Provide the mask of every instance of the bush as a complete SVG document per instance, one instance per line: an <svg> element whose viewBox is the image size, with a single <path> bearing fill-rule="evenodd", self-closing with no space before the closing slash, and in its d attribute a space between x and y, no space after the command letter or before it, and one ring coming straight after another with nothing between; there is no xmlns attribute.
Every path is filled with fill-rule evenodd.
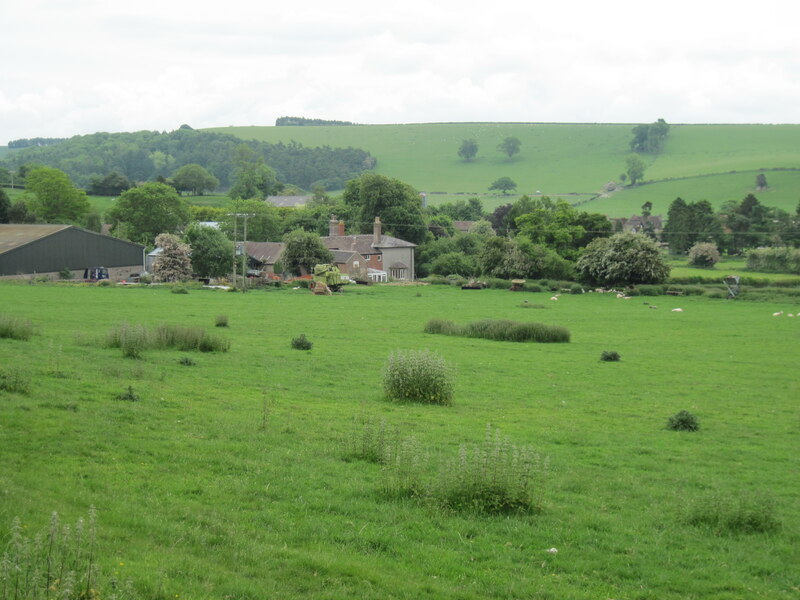
<svg viewBox="0 0 800 600"><path fill-rule="evenodd" d="M218 327L228 327L229 325L228 319L227 315L217 315L216 319L215 320L215 326Z"/></svg>
<svg viewBox="0 0 800 600"><path fill-rule="evenodd" d="M178 360L179 364L183 365L184 366L195 366L196 362L191 358L187 356L185 356Z"/></svg>
<svg viewBox="0 0 800 600"><path fill-rule="evenodd" d="M541 485L547 467L537 453L528 447L520 447L513 444L497 430L488 425L483 445L461 446L458 457L447 464L434 488L434 494L447 508L493 514L504 513L524 513L537 512L541 507Z"/></svg>
<svg viewBox="0 0 800 600"><path fill-rule="evenodd" d="M711 243L697 243L688 251L688 264L694 266L704 268L713 268L716 263L720 261L720 254L715 244Z"/></svg>
<svg viewBox="0 0 800 600"><path fill-rule="evenodd" d="M461 330L460 327L453 322L448 320L434 318L436 319L430 319L426 324L424 328L424 333L448 335L460 335Z"/></svg>
<svg viewBox="0 0 800 600"><path fill-rule="evenodd" d="M667 429L677 431L695 431L699 430L699 423L696 417L687 411L683 410L668 418Z"/></svg>
<svg viewBox="0 0 800 600"><path fill-rule="evenodd" d="M299 350L310 350L314 344L306 338L305 334L300 334L302 335L292 338L291 343L291 348Z"/></svg>
<svg viewBox="0 0 800 600"><path fill-rule="evenodd" d="M580 294L584 293L584 287L579 284L576 283L571 285L569 289L571 294Z"/></svg>
<svg viewBox="0 0 800 600"><path fill-rule="evenodd" d="M33 330L32 324L30 320L6 315L0 315L0 338L6 338L27 341L32 336Z"/></svg>
<svg viewBox="0 0 800 600"><path fill-rule="evenodd" d="M600 358L601 361L610 362L617 362L621 360L620 354L615 351L602 351Z"/></svg>
<svg viewBox="0 0 800 600"><path fill-rule="evenodd" d="M641 296L655 296L664 295L666 288L662 285L640 285L636 288Z"/></svg>
<svg viewBox="0 0 800 600"><path fill-rule="evenodd" d="M29 377L18 370L13 369L11 370L0 370L0 390L15 393L25 394L29 393L31 381Z"/></svg>
<svg viewBox="0 0 800 600"><path fill-rule="evenodd" d="M453 403L454 389L454 376L452 368L448 366L442 357L427 350L419 351L396 351L391 354L383 369L383 386L385 395L389 400L418 402L443 405L449 405Z"/></svg>
<svg viewBox="0 0 800 600"><path fill-rule="evenodd" d="M775 514L774 501L766 495L710 493L697 499L686 510L686 523L696 526L709 527L716 535L733 534L772 533L780 528L780 523Z"/></svg>
<svg viewBox="0 0 800 600"><path fill-rule="evenodd" d="M593 285L606 285L655 284L665 282L669 275L670 268L657 244L646 235L630 233L618 233L609 238L596 238L587 245L576 266L582 280Z"/></svg>
<svg viewBox="0 0 800 600"><path fill-rule="evenodd" d="M70 280L74 277L73 276L72 270L67 267L65 267L60 271L59 272L59 278L62 280Z"/></svg>
<svg viewBox="0 0 800 600"><path fill-rule="evenodd" d="M140 400L140 396L134 392L133 388L129 385L126 391L116 396L117 400L125 401L136 402Z"/></svg>
<svg viewBox="0 0 800 600"><path fill-rule="evenodd" d="M526 282L523 286L523 290L527 292L534 293L540 293L545 290L539 285L537 284L530 284Z"/></svg>
<svg viewBox="0 0 800 600"><path fill-rule="evenodd" d="M171 289L171 293L176 294L187 294L189 293L188 289L182 286L176 286Z"/></svg>
<svg viewBox="0 0 800 600"><path fill-rule="evenodd" d="M800 274L800 248L778 247L773 247L769 248L759 248L748 251L747 256L747 268L750 270L768 272L783 272L787 273Z"/></svg>

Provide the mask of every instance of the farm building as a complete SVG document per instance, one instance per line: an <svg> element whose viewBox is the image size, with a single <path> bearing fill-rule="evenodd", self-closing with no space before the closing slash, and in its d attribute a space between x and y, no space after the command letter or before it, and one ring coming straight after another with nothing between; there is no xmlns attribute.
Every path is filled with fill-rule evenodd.
<svg viewBox="0 0 800 600"><path fill-rule="evenodd" d="M380 217L376 217L373 226L373 234L351 235L344 235L344 223L333 218L329 223L329 236L320 238L324 245L332 251L343 251L356 252L364 258L364 263L360 263L360 267L387 272L389 280L413 281L415 277L414 249L416 245L410 242L382 234Z"/></svg>
<svg viewBox="0 0 800 600"><path fill-rule="evenodd" d="M19 224L0 224L0 277L43 275L57 277L62 270L67 269L73 272L73 276L81 276L86 268L107 267L111 279L123 279L142 271L144 259L144 246L70 225L44 224L27 225Z"/></svg>
<svg viewBox="0 0 800 600"><path fill-rule="evenodd" d="M366 274L375 281L394 280L413 280L415 276L414 248L415 244L390 236L382 235L380 218L376 218L373 228L373 234L351 235L344 235L344 223L333 217L329 223L329 236L321 237L321 241L334 255L334 263L343 274L362 277ZM283 244L270 242L246 242L249 266L268 273L272 273L283 249Z"/></svg>

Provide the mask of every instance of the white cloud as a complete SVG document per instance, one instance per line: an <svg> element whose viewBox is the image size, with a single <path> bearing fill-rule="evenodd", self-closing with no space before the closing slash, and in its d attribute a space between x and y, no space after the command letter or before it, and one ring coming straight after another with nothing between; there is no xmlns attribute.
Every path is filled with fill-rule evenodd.
<svg viewBox="0 0 800 600"><path fill-rule="evenodd" d="M676 0L655 13L637 1L613 0L603 3L568 0L543 5L504 0L474 7L450 0L410 0L391 8L370 1L344 0L334 3L310 0L296 6L230 0L225 3L141 0L123 5L92 0L34 1L0 5L1 22L14 24L0 38L0 53L7 58L0 74L0 143L20 137L65 136L102 130L173 129L186 122L195 127L237 124L273 124L276 117L286 114L369 122L467 121L589 121L646 122L662 116L670 122L800 122L800 43L793 29L793 4L780 0L764 0L756 10L724 3Z"/></svg>

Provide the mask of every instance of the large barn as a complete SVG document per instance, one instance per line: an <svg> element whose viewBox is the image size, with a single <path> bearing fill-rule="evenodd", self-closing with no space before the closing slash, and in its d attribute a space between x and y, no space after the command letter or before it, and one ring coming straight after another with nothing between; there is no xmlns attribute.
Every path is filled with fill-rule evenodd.
<svg viewBox="0 0 800 600"><path fill-rule="evenodd" d="M43 275L55 277L66 268L80 277L87 268L106 267L112 279L124 279L143 270L144 246L70 225L44 224L25 225L21 224L0 224L0 277Z"/></svg>

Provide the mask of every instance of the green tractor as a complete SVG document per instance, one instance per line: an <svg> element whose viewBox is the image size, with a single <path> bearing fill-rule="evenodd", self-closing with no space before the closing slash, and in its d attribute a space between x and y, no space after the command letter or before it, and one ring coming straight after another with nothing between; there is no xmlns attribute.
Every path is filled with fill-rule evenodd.
<svg viewBox="0 0 800 600"><path fill-rule="evenodd" d="M339 291L349 281L341 275L339 268L334 265L328 264L316 264L313 270L313 278L314 286L311 288L313 293L321 295Z"/></svg>

